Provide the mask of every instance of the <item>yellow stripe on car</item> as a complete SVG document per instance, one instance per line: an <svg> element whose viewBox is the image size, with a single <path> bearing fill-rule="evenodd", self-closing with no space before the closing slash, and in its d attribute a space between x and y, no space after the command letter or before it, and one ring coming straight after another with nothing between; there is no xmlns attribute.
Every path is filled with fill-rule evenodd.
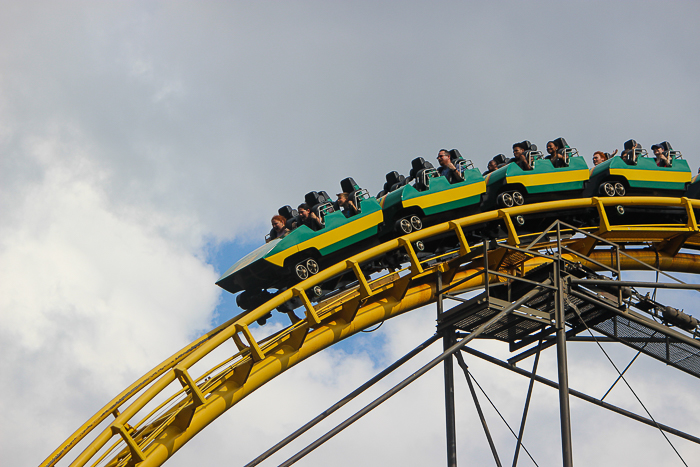
<svg viewBox="0 0 700 467"><path fill-rule="evenodd" d="M669 171L661 169L657 170L637 170L615 169L610 169L610 175L622 175L628 180L663 182L670 182L685 183L691 181L691 175L689 172L679 171Z"/></svg>
<svg viewBox="0 0 700 467"><path fill-rule="evenodd" d="M463 199L478 195L484 192L486 184L484 180L479 182L470 184L463 186L409 199L403 201L403 207L418 206L425 209L426 208L451 202L456 200Z"/></svg>
<svg viewBox="0 0 700 467"><path fill-rule="evenodd" d="M547 172L546 173L509 176L507 178L507 183L521 183L526 186L552 185L553 181L553 172ZM556 177L554 183L564 183L589 180L589 169L583 169L582 170L562 171L556 173Z"/></svg>

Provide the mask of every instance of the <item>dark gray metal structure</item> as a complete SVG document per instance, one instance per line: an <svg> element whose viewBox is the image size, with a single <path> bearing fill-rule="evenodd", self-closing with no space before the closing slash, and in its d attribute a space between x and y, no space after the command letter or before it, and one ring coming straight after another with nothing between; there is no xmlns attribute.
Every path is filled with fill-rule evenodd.
<svg viewBox="0 0 700 467"><path fill-rule="evenodd" d="M562 230L575 235L590 237L608 245L617 265L623 252L620 246L558 221L526 248L515 248L505 244L494 245L494 249L505 249L501 262L511 262L513 266L533 257L546 259L543 265L519 277L489 269L488 248L483 251L484 269L488 285L482 293L466 301L439 288L437 333L448 341L466 335L508 342L511 352L520 352L504 362L467 347L461 350L531 378L512 466L516 465L529 405L533 382L538 381L559 389L562 465L568 467L573 465L569 400L571 394L600 406L699 444L699 438L658 423L648 414L648 418L631 413L595 398L569 389L566 340L614 341L625 345L696 377L700 377L700 338L697 319L640 294L634 287L690 289L700 290L698 284L621 281L621 269L608 267L586 258L608 272L609 276L600 274L575 262L565 260L563 255L568 249L562 242ZM558 382L553 382L535 375L540 351L556 345L558 373ZM532 248L544 235L556 238L556 247L546 254ZM516 368L515 363L537 354L532 373ZM448 466L456 466L456 454L449 440L457 435L450 432L448 421ZM485 433L493 452L496 465L501 465L485 423ZM443 311L445 298L462 302L447 311ZM446 399L447 420L453 419L453 403ZM448 387L455 383L445 376L446 395L453 393ZM507 279L496 286L491 284L494 276ZM472 393L479 412L477 396ZM481 328L486 321L490 323L486 328Z"/></svg>

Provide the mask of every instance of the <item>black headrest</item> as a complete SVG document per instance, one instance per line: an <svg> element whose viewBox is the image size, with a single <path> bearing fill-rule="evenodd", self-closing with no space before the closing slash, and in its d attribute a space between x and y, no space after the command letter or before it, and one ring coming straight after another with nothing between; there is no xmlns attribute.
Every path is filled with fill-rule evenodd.
<svg viewBox="0 0 700 467"><path fill-rule="evenodd" d="M657 147L659 147L665 151L663 152L667 152L672 150L672 148L669 142L668 141L664 141L664 142L658 144L652 145L651 149L653 150Z"/></svg>
<svg viewBox="0 0 700 467"><path fill-rule="evenodd" d="M411 163L412 167L409 176L415 178L419 171L424 169L435 168L430 162L426 161L422 157L414 158Z"/></svg>
<svg viewBox="0 0 700 467"><path fill-rule="evenodd" d="M298 215L298 213L296 209L291 208L291 206L287 205L278 209L278 213L287 219L293 218L294 217Z"/></svg>
<svg viewBox="0 0 700 467"><path fill-rule="evenodd" d="M493 157L493 159L497 165L504 164L508 161L508 158L503 154L499 154Z"/></svg>
<svg viewBox="0 0 700 467"><path fill-rule="evenodd" d="M556 138L558 139L553 140L553 143L560 149L568 148L569 147L566 141L563 137Z"/></svg>
<svg viewBox="0 0 700 467"><path fill-rule="evenodd" d="M418 157L414 159L411 162L412 169L413 169L419 170L425 168L426 163L430 165L430 163L426 161L423 157Z"/></svg>
<svg viewBox="0 0 700 467"><path fill-rule="evenodd" d="M306 204L308 204L310 208L314 207L314 206L323 202L323 195L322 195L315 191L306 194L304 198Z"/></svg>
<svg viewBox="0 0 700 467"><path fill-rule="evenodd" d="M386 174L386 180L387 184L392 185L401 181L402 175L400 175L397 171L393 171Z"/></svg>
<svg viewBox="0 0 700 467"><path fill-rule="evenodd" d="M343 179L340 183L342 192L349 193L351 193L360 189L359 185L357 185L353 178L349 177L345 179Z"/></svg>
<svg viewBox="0 0 700 467"><path fill-rule="evenodd" d="M460 152L456 149L453 149L447 152L451 155L450 156L451 160L453 161L457 159L461 158L461 156Z"/></svg>
<svg viewBox="0 0 700 467"><path fill-rule="evenodd" d="M519 147L526 151L532 151L537 150L537 146L526 140L513 145L514 148Z"/></svg>
<svg viewBox="0 0 700 467"><path fill-rule="evenodd" d="M333 201L326 191L320 191L319 194L319 201L322 203L328 203Z"/></svg>
<svg viewBox="0 0 700 467"><path fill-rule="evenodd" d="M635 140L631 139L624 143L624 150L630 150L635 148L638 144Z"/></svg>

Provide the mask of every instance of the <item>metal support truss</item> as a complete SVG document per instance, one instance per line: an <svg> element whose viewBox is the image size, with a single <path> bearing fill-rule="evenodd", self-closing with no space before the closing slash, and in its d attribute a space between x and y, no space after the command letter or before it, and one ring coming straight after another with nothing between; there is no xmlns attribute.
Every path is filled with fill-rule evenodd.
<svg viewBox="0 0 700 467"><path fill-rule="evenodd" d="M450 295L449 287L443 290L441 279L437 281L438 333L443 336L445 349L453 339L470 335L487 322L491 323L478 337L500 340L509 344L512 351L527 348L504 363L466 347L462 350L531 377L513 461L515 467L523 436L533 384L538 381L556 388L559 393L562 463L565 467L573 467L573 447L569 401L570 394L659 429L694 442L700 441L697 437L658 423L650 417L643 417L570 389L568 381L567 340L582 342L619 342L700 378L700 343L696 321L681 311L666 306L636 292L636 288L666 288L700 290L700 285L683 283L651 266L645 265L648 269L670 277L679 283L654 283L623 280L620 266L622 258L631 258L621 247L614 243L556 220L541 236L525 248L496 243L489 252L489 241L484 239L483 257L484 292L468 300ZM445 359L445 379L448 452L448 466L456 465L454 442L454 404L447 396L453 392L454 379ZM553 382L536 375L540 352L556 345L558 381ZM611 265L603 268L610 276L601 275L582 264L599 265L588 256L591 244L602 244L610 249ZM464 364L463 368L496 463L501 464ZM514 363L536 354L532 373L517 369ZM542 261L542 265L525 273L518 269L519 264L533 258ZM557 241L546 252L538 251L537 242L546 236ZM460 303L449 310L444 310L444 299L453 299ZM521 298L535 290L541 291L527 301ZM593 330L598 334L578 335ZM563 240L562 231L567 231L567 240ZM576 249L577 243L589 247ZM506 316L502 312L506 309L512 310ZM495 315L501 315L500 319L493 321Z"/></svg>

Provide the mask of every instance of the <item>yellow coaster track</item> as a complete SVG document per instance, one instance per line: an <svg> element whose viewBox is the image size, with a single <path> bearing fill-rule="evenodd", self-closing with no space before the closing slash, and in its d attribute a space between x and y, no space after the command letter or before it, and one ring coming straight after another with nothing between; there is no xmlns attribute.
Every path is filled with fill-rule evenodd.
<svg viewBox="0 0 700 467"><path fill-rule="evenodd" d="M398 315L434 302L436 298L436 275L440 273L443 286L457 284L450 293L472 290L484 286L483 257L476 245L469 245L464 233L471 226L500 221L508 234L502 241L512 247L520 247L525 241L518 233L516 216L538 214L554 216L560 211L595 210L599 222L586 230L605 240L629 246L624 256L615 256L596 239L567 239L568 259L583 262L582 255L591 259L585 265L593 269L614 265L624 270L641 269L644 263L665 271L700 274L700 237L695 210L700 209L700 201L683 198L627 197L623 198L592 198L547 202L482 213L423 229L372 248L324 270L276 296L253 311L239 315L204 335L170 357L123 391L83 425L42 463L41 467L55 466L82 440L90 444L72 461L71 466L102 465L116 466L137 465L144 467L161 465L207 425L255 390L303 360L358 332ZM685 211L686 224L662 225L612 225L606 210L618 206L667 207ZM257 341L249 329L252 324L295 296L303 305L304 317L293 321L287 328ZM362 264L396 249L404 249L410 264L406 268L369 281L361 269ZM413 246L414 242L452 233L459 242L459 254L420 261ZM353 272L358 280L355 286L313 305L305 291L344 272ZM548 260L526 254L516 263L503 260L506 248L489 252L489 267L513 275L521 275ZM230 339L236 343L238 352L200 375L190 374L192 366ZM545 236L533 249L545 249L550 242ZM156 398L164 401L152 410L147 410ZM176 380L182 385L176 391L169 385ZM492 276L491 281L506 281L504 277Z"/></svg>

